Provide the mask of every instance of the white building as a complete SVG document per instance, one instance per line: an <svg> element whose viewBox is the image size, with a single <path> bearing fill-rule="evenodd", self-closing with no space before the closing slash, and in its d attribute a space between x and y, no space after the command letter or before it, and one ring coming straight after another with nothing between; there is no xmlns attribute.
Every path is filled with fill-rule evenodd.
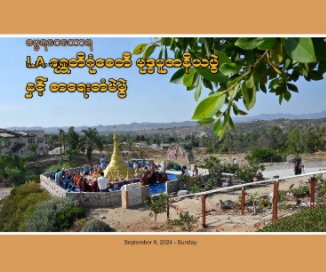
<svg viewBox="0 0 326 272"><path fill-rule="evenodd" d="M149 147L152 149L158 149L159 147L159 145L157 144L151 144Z"/></svg>
<svg viewBox="0 0 326 272"><path fill-rule="evenodd" d="M47 138L45 135L44 131L39 130L37 131L22 132L20 131L11 131L3 129L0 129L0 155L16 155L20 157L25 157L37 155L41 155L40 156L48 154L48 149Z"/></svg>
<svg viewBox="0 0 326 272"><path fill-rule="evenodd" d="M148 143L146 141L143 141L135 143L135 147L138 148L144 148L148 146Z"/></svg>

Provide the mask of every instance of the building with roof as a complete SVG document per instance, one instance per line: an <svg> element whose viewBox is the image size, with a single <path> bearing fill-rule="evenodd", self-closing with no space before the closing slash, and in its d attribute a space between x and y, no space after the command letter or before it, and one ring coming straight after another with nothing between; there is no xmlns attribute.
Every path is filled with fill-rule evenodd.
<svg viewBox="0 0 326 272"><path fill-rule="evenodd" d="M37 155L41 156L48 154L48 149L47 138L43 130L31 131L12 131L4 129L0 129L0 155L8 156L15 155L21 157L27 157Z"/></svg>

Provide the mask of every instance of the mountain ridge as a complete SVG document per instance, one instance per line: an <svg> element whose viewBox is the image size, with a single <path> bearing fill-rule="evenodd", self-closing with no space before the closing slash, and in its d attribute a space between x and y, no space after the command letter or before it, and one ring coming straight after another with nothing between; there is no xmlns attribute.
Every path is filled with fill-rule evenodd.
<svg viewBox="0 0 326 272"><path fill-rule="evenodd" d="M169 122L165 123L159 122L133 122L129 124L105 125L83 126L74 126L76 131L79 132L85 129L90 128L96 128L100 134L111 133L117 128L121 132L145 131L149 130L158 129L180 128L185 127L194 127L199 124L195 121L185 121L181 122ZM237 123L244 123L256 121L268 121L281 119L288 120L298 120L315 119L319 119L326 118L326 110L318 113L300 114L289 114L285 113L267 114L262 114L253 116L235 117L234 120ZM24 131L37 130L44 130L48 134L53 134L58 133L59 129L68 130L70 126L66 126L58 127L60 126L44 127L40 126L28 127L18 127L8 127L5 129L12 130Z"/></svg>

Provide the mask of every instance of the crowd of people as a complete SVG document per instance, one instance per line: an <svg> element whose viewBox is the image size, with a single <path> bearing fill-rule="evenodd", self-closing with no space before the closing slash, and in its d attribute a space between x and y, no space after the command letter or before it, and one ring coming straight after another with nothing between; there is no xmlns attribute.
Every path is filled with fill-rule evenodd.
<svg viewBox="0 0 326 272"><path fill-rule="evenodd" d="M157 171L154 169L151 170L146 167L145 167L143 172L141 173L140 177L140 181L142 185L148 185L156 183L164 183L169 180L168 179L167 175L165 172L161 172Z"/></svg>
<svg viewBox="0 0 326 272"><path fill-rule="evenodd" d="M58 185L64 189L68 191L78 192L82 191L83 192L97 192L98 190L98 185L96 179L94 180L90 180L89 176L90 176L94 175L93 174L90 167L86 167L78 171L78 172L66 169L58 169L54 174L51 179Z"/></svg>
<svg viewBox="0 0 326 272"><path fill-rule="evenodd" d="M143 171L142 169L140 173L140 181L142 185L148 185L156 183L164 183L168 181L168 177L165 171L158 171L158 167L155 165L150 166L152 167L145 167ZM190 177L190 172L186 166L184 166L181 168L181 175L187 176ZM192 173L193 176L198 175L198 169L196 165L195 165L193 170ZM136 169L140 168L136 165Z"/></svg>
<svg viewBox="0 0 326 272"><path fill-rule="evenodd" d="M143 185L148 185L168 182L168 177L165 171L160 170L158 166L153 163L142 167L136 162L133 166L135 173L134 179L119 181L109 181L105 176L103 172L107 165L106 161L101 157L100 164L92 167L88 166L81 168L72 170L70 169L58 169L51 177L52 181L69 192L108 192L118 190L124 185L132 183L139 182ZM181 167L181 174L187 176L191 176L186 166ZM198 168L195 165L192 175L198 175Z"/></svg>
<svg viewBox="0 0 326 272"><path fill-rule="evenodd" d="M139 178L135 178L130 180L116 181L109 181L104 175L103 169L99 166L90 167L86 165L85 167L78 169L71 170L62 168L61 170L59 169L51 176L51 180L61 187L69 192L106 192L118 190L124 185L136 182L139 182Z"/></svg>

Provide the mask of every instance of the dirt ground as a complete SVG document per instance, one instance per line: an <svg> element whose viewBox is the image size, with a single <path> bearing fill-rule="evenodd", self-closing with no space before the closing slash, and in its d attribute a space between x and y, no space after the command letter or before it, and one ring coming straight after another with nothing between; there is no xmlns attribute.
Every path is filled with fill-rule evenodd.
<svg viewBox="0 0 326 272"><path fill-rule="evenodd" d="M130 209L117 208L109 209L92 209L90 212L89 217L97 218L107 223L117 231L122 232L179 232L183 230L181 228L171 223L167 223L166 214L159 214L156 223L153 217L149 216L150 212L148 208L143 206L138 208ZM246 211L245 215L241 216L239 210L225 211L224 212L217 208L208 210L206 217L207 228L202 228L201 223L201 213L194 213L194 215L197 220L193 225L192 231L201 232L253 232L271 222L271 209L266 208L264 212L254 215L252 211ZM293 214L296 210L290 210L286 211L282 210L277 214L279 218ZM172 212L170 219L172 221L177 218L176 212Z"/></svg>
<svg viewBox="0 0 326 272"><path fill-rule="evenodd" d="M206 218L207 228L203 229L201 226L201 198L185 199L174 204L180 211L188 211L190 215L194 215L197 219L197 223L193 227L193 231L226 232L240 232L255 231L271 221L271 209L266 208L260 213L253 215L252 209L243 216L239 216L239 210L223 211L217 207L217 203L221 200L228 200L237 201L241 191L235 191L235 192L215 194L207 197L206 202L207 215ZM123 232L144 231L148 232L165 231L180 231L180 228L167 223L166 214L159 214L156 223L154 218L149 216L149 211L148 207L144 206L127 210L122 208L106 209L92 209L89 216L103 220L118 231ZM306 169L306 173L326 169L326 152L318 152L314 154L305 154L301 156ZM264 176L271 177L277 174L281 177L286 176L293 175L292 165L287 161L282 163L271 163L265 164ZM303 178L291 179L280 183L279 189L287 191L292 184L296 187L306 184L308 177ZM231 163L235 157L240 164L245 162L245 154L215 154L223 162ZM249 189L248 188L247 193L255 193L259 196L264 195L269 195L272 191L272 185ZM198 150L195 156L199 162L214 154L206 154ZM290 215L296 212L296 209L280 210L278 216L282 217ZM161 151L158 153L153 152L146 154L159 161L165 153ZM178 217L177 213L174 209L170 209L170 219L172 220ZM308 201L302 204L303 205L308 205Z"/></svg>
<svg viewBox="0 0 326 272"><path fill-rule="evenodd" d="M201 197L186 198L173 203L170 209L170 220L178 219L178 213L183 212L188 212L198 220L193 226L193 231L218 232L253 232L271 222L271 208L257 209L257 214L254 214L252 206L247 208L243 217L240 214L239 206L231 210L223 210L217 205L220 201L231 200L237 203L241 192L239 190L226 193L217 193L207 196L206 201L206 209L207 213L206 220L207 228L203 229L201 226ZM90 210L89 216L102 220L120 232L155 232L160 231L164 232L181 231L180 228L172 224L167 224L167 219L166 214L159 214L156 223L153 217L149 216L150 211L146 205L131 209L116 208L98 209L94 209ZM306 185L309 177L299 177L280 182L279 186L279 190L288 191L292 184L293 188ZM288 203L292 206L287 209L279 209L278 218L288 216L297 212L300 208L309 206L309 199L305 199L298 208L293 201ZM263 196L268 196L273 190L273 184L262 186L263 187L249 188L246 191L247 194L256 194L258 197Z"/></svg>
<svg viewBox="0 0 326 272"><path fill-rule="evenodd" d="M201 198L184 199L173 204L177 209L170 208L170 220L178 218L177 210L183 212L187 211L198 220L193 226L193 231L218 232L251 232L256 230L271 222L271 208L265 208L254 216L251 206L246 212L244 216L240 216L240 209L228 210L221 210L217 205L220 200L227 200L238 201L240 191L233 192L214 194L207 197L206 202L206 207L207 213L206 220L207 228L203 229L201 226ZM89 216L105 221L119 232L133 232L182 231L179 227L167 223L166 214L159 214L156 223L153 217L149 216L150 210L145 206L135 208L126 210L122 208L100 209L94 209L90 210ZM326 152L319 152L314 154L306 154L301 156L306 169L306 173L326 169ZM283 176L293 175L292 165L287 161L282 163L271 163L265 164L264 176L271 177L276 174ZM294 183L294 188L300 186L307 184L309 176L298 178L290 179L280 183L279 190L288 191L290 186ZM268 196L273 190L271 185L248 189L247 193L257 194L259 196L263 195ZM245 154L215 154L220 158L222 162L232 162L233 158L237 158L238 162L243 163ZM286 210L280 209L278 215L280 217L288 216L298 211L295 207ZM200 154L200 161L212 154ZM303 207L308 205L308 200L301 204ZM161 151L157 156L162 156L164 152Z"/></svg>

